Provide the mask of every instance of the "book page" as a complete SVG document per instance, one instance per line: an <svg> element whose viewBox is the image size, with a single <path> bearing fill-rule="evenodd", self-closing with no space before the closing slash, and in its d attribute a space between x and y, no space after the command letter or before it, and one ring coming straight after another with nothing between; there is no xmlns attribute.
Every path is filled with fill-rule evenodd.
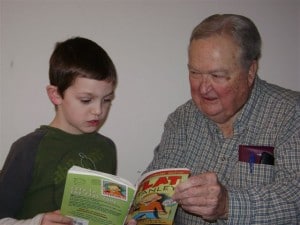
<svg viewBox="0 0 300 225"><path fill-rule="evenodd" d="M136 195L129 213L128 219L134 219L138 221L138 225L155 224L165 225L169 225L173 224L174 217L178 206L178 204L171 198L174 192L175 187L181 182L187 179L190 173L188 169L180 168L172 169L166 169L148 173L143 176L140 181L138 186Z"/></svg>

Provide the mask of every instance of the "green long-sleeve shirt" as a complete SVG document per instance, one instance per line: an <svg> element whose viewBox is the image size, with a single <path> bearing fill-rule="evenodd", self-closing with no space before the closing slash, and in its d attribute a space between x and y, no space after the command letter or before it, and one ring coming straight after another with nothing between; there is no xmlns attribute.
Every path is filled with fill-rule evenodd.
<svg viewBox="0 0 300 225"><path fill-rule="evenodd" d="M16 141L12 146L0 176L0 218L11 217L22 219L30 218L40 213L51 211L59 209L61 204L67 170L73 165L79 166L114 174L116 173L116 149L112 140L98 133L93 133L77 135L70 134L58 129L47 126L41 126L40 128Z"/></svg>

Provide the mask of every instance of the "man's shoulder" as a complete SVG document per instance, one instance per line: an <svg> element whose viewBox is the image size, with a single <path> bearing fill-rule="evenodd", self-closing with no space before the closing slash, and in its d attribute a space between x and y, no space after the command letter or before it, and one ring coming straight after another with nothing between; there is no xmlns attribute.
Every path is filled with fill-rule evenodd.
<svg viewBox="0 0 300 225"><path fill-rule="evenodd" d="M185 103L184 103L180 105L175 109L174 113L192 113L199 112L198 108L197 107L192 99L187 100Z"/></svg>
<svg viewBox="0 0 300 225"><path fill-rule="evenodd" d="M296 91L274 84L269 83L265 81L263 81L261 82L261 86L262 88L266 98L273 100L278 103L285 103L283 104L294 106L298 104L299 106L300 102L300 92Z"/></svg>
<svg viewBox="0 0 300 225"><path fill-rule="evenodd" d="M260 84L261 90L257 94L259 97L257 102L254 103L260 107L256 107L256 114L260 116L260 118L265 118L266 121L271 121L269 120L275 121L279 124L283 124L288 125L295 126L299 127L300 115L300 92L292 90L273 84L268 83L264 81Z"/></svg>
<svg viewBox="0 0 300 225"><path fill-rule="evenodd" d="M176 108L173 112L169 114L169 118L168 116L169 121L175 121L179 122L180 121L184 123L192 123L195 119L203 116L203 115L198 108L192 99L190 99L181 105Z"/></svg>

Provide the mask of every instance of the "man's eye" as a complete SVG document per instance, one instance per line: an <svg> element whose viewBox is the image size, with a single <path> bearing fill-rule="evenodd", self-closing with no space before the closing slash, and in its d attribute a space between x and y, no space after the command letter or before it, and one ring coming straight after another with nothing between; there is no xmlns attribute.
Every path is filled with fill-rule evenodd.
<svg viewBox="0 0 300 225"><path fill-rule="evenodd" d="M229 76L224 75L226 74L220 73L212 73L212 75L211 73L212 77L219 79L225 79Z"/></svg>
<svg viewBox="0 0 300 225"><path fill-rule="evenodd" d="M227 76L223 74L211 74L213 80L216 82L222 83L228 81L229 80L229 76Z"/></svg>
<svg viewBox="0 0 300 225"><path fill-rule="evenodd" d="M213 77L218 78L223 78L225 76L218 74L212 74Z"/></svg>
<svg viewBox="0 0 300 225"><path fill-rule="evenodd" d="M191 71L193 70L189 71L190 75L197 76L195 75L200 75L200 73L195 71Z"/></svg>

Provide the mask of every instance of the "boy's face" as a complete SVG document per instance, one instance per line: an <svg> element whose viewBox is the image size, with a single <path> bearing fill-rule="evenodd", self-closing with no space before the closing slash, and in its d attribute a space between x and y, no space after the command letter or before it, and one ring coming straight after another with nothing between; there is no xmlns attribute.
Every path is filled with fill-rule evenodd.
<svg viewBox="0 0 300 225"><path fill-rule="evenodd" d="M65 90L64 96L57 105L57 112L55 126L69 133L75 134L90 133L98 130L104 122L108 114L112 101L114 97L114 88L113 84L106 81L102 81L91 79L86 78L78 77L70 87Z"/></svg>

